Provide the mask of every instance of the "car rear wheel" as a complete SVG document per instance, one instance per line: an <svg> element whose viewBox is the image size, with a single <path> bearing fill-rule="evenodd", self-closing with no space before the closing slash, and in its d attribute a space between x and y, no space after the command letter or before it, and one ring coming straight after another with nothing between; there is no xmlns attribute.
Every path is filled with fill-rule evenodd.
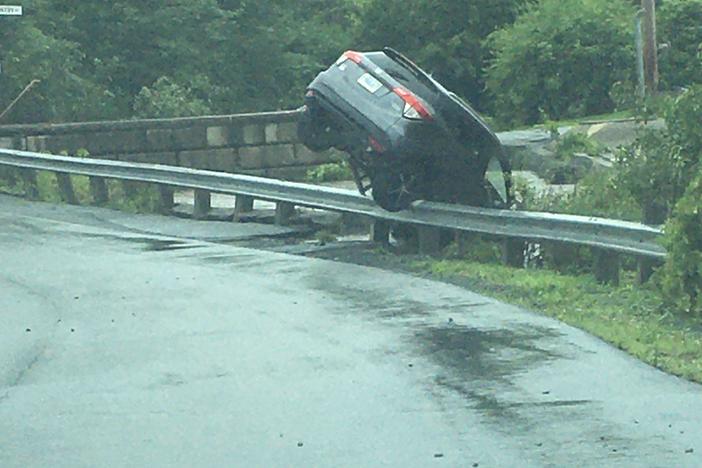
<svg viewBox="0 0 702 468"><path fill-rule="evenodd" d="M376 203L384 209L388 211L395 212L407 209L413 201L422 198L423 176L422 171L415 167L398 167L394 165L382 164L378 164L374 166L371 177L372 195Z"/></svg>

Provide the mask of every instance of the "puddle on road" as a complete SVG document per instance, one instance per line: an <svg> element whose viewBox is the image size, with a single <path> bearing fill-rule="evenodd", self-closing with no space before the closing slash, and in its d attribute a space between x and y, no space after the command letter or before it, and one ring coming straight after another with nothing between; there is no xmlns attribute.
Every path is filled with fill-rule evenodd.
<svg viewBox="0 0 702 468"><path fill-rule="evenodd" d="M459 380L486 380L492 382L499 380L509 381L509 377L550 360L561 358L562 356L552 351L541 348L538 344L546 339L558 337L558 333L550 329L534 326L524 327L524 329L480 329L454 324L448 324L440 326L427 326L415 332L412 340L419 348L421 353L448 370Z"/></svg>
<svg viewBox="0 0 702 468"><path fill-rule="evenodd" d="M423 326L405 338L417 349L418 354L437 365L439 369L435 375L430 376L429 391L442 400L448 395L457 395L466 402L466 406L492 421L500 431L518 435L544 430L565 418L570 420L587 419L592 410L593 401L580 399L568 400L554 399L548 392L540 395L526 394L516 382L520 376L549 363L567 357L552 349L549 343L560 337L560 333L553 329L531 325L512 328L485 329L446 323L439 326Z"/></svg>
<svg viewBox="0 0 702 468"><path fill-rule="evenodd" d="M206 245L198 244L188 240L166 239L157 239L148 237L119 235L106 233L79 233L80 237L96 239L109 239L127 242L133 244L140 244L143 252L159 252L195 249L206 247Z"/></svg>

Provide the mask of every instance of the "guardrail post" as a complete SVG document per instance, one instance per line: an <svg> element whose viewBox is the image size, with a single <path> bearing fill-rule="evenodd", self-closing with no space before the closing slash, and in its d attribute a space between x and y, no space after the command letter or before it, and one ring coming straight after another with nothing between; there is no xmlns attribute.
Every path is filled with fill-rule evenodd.
<svg viewBox="0 0 702 468"><path fill-rule="evenodd" d="M159 196L158 201L159 204L158 209L161 213L168 213L172 210L175 205L174 198L174 191L173 187L159 184L158 189Z"/></svg>
<svg viewBox="0 0 702 468"><path fill-rule="evenodd" d="M78 203L77 197L76 197L70 174L57 172L55 174L59 191L63 201L70 204L77 205Z"/></svg>
<svg viewBox="0 0 702 468"><path fill-rule="evenodd" d="M36 171L31 169L20 169L19 173L23 181L24 186L25 190L25 196L30 199L34 200L39 198L39 193L37 181Z"/></svg>
<svg viewBox="0 0 702 468"><path fill-rule="evenodd" d="M372 242L385 246L389 245L390 225L387 221L379 219L373 219L371 223L370 236Z"/></svg>
<svg viewBox="0 0 702 468"><path fill-rule="evenodd" d="M525 259L524 251L525 249L525 241L518 239L504 238L500 243L502 262L505 265L517 268L523 268Z"/></svg>
<svg viewBox="0 0 702 468"><path fill-rule="evenodd" d="M642 257L637 258L637 283L641 285L649 281L654 272L656 268L660 266L663 262L662 260Z"/></svg>
<svg viewBox="0 0 702 468"><path fill-rule="evenodd" d="M287 202L277 202L275 212L275 224L280 225L288 225L295 212L295 205L291 203Z"/></svg>
<svg viewBox="0 0 702 468"><path fill-rule="evenodd" d="M136 196L138 190L137 186L137 182L129 180L122 180L121 183L124 194L126 198L131 199Z"/></svg>
<svg viewBox="0 0 702 468"><path fill-rule="evenodd" d="M94 204L99 205L105 205L108 201L109 197L108 188L105 179L101 177L89 177L89 181L91 196Z"/></svg>
<svg viewBox="0 0 702 468"><path fill-rule="evenodd" d="M594 271L595 277L598 282L615 286L619 286L620 274L620 258L617 252L596 248L593 249L594 265Z"/></svg>
<svg viewBox="0 0 702 468"><path fill-rule="evenodd" d="M644 206L643 219L644 223L648 225L661 225L666 222L667 212L667 207L663 203L651 202ZM637 282L640 284L644 284L649 280L653 273L655 268L660 262L650 258L640 257L637 262Z"/></svg>
<svg viewBox="0 0 702 468"><path fill-rule="evenodd" d="M200 189L194 189L194 202L193 219L206 219L208 215L211 208L211 194L209 191Z"/></svg>
<svg viewBox="0 0 702 468"><path fill-rule="evenodd" d="M455 236L455 240L457 248L457 252L460 257L465 257L469 252L470 247L473 242L475 238L475 234L470 232L462 231L456 231Z"/></svg>
<svg viewBox="0 0 702 468"><path fill-rule="evenodd" d="M654 271L655 261L651 259L645 258L637 258L637 283L641 285L647 282L651 277Z"/></svg>
<svg viewBox="0 0 702 468"><path fill-rule="evenodd" d="M236 195L235 201L234 216L234 220L237 221L241 215L245 213L249 213L253 211L254 198L249 196L243 195Z"/></svg>
<svg viewBox="0 0 702 468"><path fill-rule="evenodd" d="M418 226L418 246L420 255L424 255L437 256L441 250L441 229L439 228L428 226Z"/></svg>

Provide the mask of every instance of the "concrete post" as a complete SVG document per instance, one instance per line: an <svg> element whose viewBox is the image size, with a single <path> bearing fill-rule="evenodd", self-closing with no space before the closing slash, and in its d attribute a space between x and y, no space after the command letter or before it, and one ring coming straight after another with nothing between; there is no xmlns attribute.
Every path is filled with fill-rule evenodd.
<svg viewBox="0 0 702 468"><path fill-rule="evenodd" d="M290 222L295 212L295 205L287 202L276 202L275 219L275 224L280 225L286 225L290 224Z"/></svg>
<svg viewBox="0 0 702 468"><path fill-rule="evenodd" d="M250 213L253 209L254 202L254 198L249 196L243 195L236 195L235 201L234 220L237 221L242 214L246 213Z"/></svg>
<svg viewBox="0 0 702 468"><path fill-rule="evenodd" d="M206 219L208 215L211 208L211 195L209 191L200 189L195 189L194 194L194 202L193 219Z"/></svg>
<svg viewBox="0 0 702 468"><path fill-rule="evenodd" d="M428 226L419 226L418 229L419 255L438 256L441 251L441 229L439 228Z"/></svg>
<svg viewBox="0 0 702 468"><path fill-rule="evenodd" d="M165 185L158 185L159 199L159 212L164 213L168 213L172 210L175 205L174 198L174 191L173 187Z"/></svg>
<svg viewBox="0 0 702 468"><path fill-rule="evenodd" d="M73 188L72 180L69 174L65 173L56 172L55 174L60 194L63 201L70 204L77 205L78 201Z"/></svg>
<svg viewBox="0 0 702 468"><path fill-rule="evenodd" d="M94 204L100 206L107 204L109 197L108 188L105 179L101 177L90 177L89 180L91 196Z"/></svg>
<svg viewBox="0 0 702 468"><path fill-rule="evenodd" d="M593 248L594 266L594 272L596 280L601 283L615 286L619 286L620 276L620 261L619 254L615 252L597 248Z"/></svg>
<svg viewBox="0 0 702 468"><path fill-rule="evenodd" d="M372 242L385 246L389 245L390 224L386 221L378 219L373 219L371 225L371 229L370 236Z"/></svg>

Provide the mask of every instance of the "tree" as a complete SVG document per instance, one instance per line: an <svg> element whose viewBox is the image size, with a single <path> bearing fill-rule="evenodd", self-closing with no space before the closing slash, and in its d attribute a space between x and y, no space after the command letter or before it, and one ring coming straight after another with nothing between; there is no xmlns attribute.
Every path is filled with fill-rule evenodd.
<svg viewBox="0 0 702 468"><path fill-rule="evenodd" d="M487 87L492 99L494 111L499 119L508 124L533 124L546 118L557 119L611 111L613 107L609 92L613 84L619 81L629 81L633 78L634 64L632 21L634 10L625 0L543 0L526 10L513 25L491 34L488 43L495 57L487 71Z"/></svg>
<svg viewBox="0 0 702 468"><path fill-rule="evenodd" d="M447 1L421 0L410 2L402 0L370 0L363 9L358 34L358 46L365 49L379 49L385 46L393 47L407 55L436 76L444 85L481 107L484 85L482 69L491 52L483 44L484 39L495 30L514 21L521 8L528 4L530 0L455 0Z"/></svg>
<svg viewBox="0 0 702 468"><path fill-rule="evenodd" d="M16 18L3 18L3 27L0 31L0 57L3 63L3 73L0 77L0 107L7 105L30 81L37 79L41 81L12 111L5 122L35 122L62 119L78 120L91 118L100 113L102 105L107 105L111 98L106 89L80 74L81 51L78 44L49 35L42 30L34 12L45 8L46 0L25 1L25 16Z"/></svg>
<svg viewBox="0 0 702 468"><path fill-rule="evenodd" d="M702 0L667 0L659 11L658 19L659 42L667 44L667 49L661 52L660 67L662 85L664 89L672 89L702 82L702 19Z"/></svg>

